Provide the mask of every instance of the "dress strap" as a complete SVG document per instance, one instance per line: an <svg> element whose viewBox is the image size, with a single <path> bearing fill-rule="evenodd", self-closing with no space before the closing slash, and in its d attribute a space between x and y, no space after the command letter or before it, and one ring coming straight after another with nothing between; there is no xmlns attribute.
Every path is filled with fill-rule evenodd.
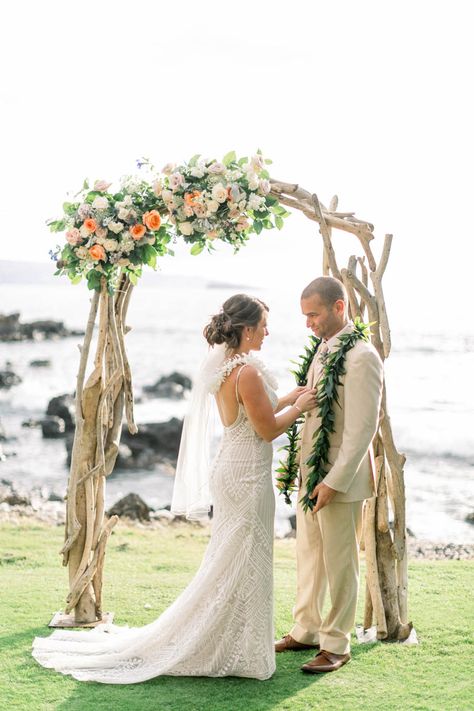
<svg viewBox="0 0 474 711"><path fill-rule="evenodd" d="M238 371L235 383L235 391L236 399L239 404L239 400L238 385L240 376L242 371L248 364L244 363L240 368Z"/></svg>

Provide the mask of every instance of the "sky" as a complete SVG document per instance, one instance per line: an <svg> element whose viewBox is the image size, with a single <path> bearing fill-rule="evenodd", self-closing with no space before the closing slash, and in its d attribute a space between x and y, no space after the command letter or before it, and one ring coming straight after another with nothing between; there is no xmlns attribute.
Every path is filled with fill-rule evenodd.
<svg viewBox="0 0 474 711"><path fill-rule="evenodd" d="M219 159L230 150L247 156L259 148L272 160L271 177L299 183L327 204L334 193L339 196L339 207L375 224L374 251L380 250L385 232L395 235L385 282L388 304L399 320L423 318L457 321L465 328L470 315L470 272L474 254L470 213L474 156L472 92L473 44L468 0L322 1L240 0L232 5L214 1L168 3L145 0L17 1L1 5L1 143L0 260L46 261L57 240L44 225L46 219L60 215L63 199L80 188L84 177L114 180L135 171L135 159L146 155L157 166L186 160L196 153ZM279 285L282 289L297 290L321 272L321 238L314 222L293 214L282 232L264 232L236 256L224 245L212 256L190 257L187 247L177 245L177 256L163 263L163 273L198 274L238 283ZM342 233L334 239L341 264L359 247L355 237Z"/></svg>

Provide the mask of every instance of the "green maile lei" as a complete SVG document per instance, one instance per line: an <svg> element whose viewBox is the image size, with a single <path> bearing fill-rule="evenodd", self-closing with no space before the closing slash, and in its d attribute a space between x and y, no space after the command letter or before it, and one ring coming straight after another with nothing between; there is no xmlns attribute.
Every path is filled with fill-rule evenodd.
<svg viewBox="0 0 474 711"><path fill-rule="evenodd" d="M308 466L308 476L305 493L301 500L304 511L313 509L315 501L310 498L310 494L326 475L329 463L330 434L334 432L335 405L340 405L337 389L345 372L345 360L347 352L353 348L357 341L362 340L368 342L370 338L370 324L366 324L356 317L353 330L338 337L339 348L322 356L322 374L317 385L317 407L316 412L320 420L320 425L313 435L314 443L311 453L306 462ZM299 473L299 461L298 443L300 439L300 427L305 417L299 417L287 431L288 444L281 448L287 452L286 461L280 461L280 466L277 470L277 486L287 504L291 504L291 493L296 490L296 483ZM298 368L292 371L298 386L307 385L307 374L312 361L316 355L322 339L310 335L310 345L305 347L305 353L299 357Z"/></svg>

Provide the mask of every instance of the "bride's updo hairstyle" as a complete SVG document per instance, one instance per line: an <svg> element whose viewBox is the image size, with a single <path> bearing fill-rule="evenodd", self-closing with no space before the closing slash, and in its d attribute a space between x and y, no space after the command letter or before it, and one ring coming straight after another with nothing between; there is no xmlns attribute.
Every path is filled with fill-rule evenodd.
<svg viewBox="0 0 474 711"><path fill-rule="evenodd" d="M234 349L239 347L244 327L256 327L259 323L264 312L269 310L266 304L259 299L242 294L236 294L228 299L223 305L221 310L218 314L214 315L204 329L203 334L207 341L211 346L225 343L229 349Z"/></svg>

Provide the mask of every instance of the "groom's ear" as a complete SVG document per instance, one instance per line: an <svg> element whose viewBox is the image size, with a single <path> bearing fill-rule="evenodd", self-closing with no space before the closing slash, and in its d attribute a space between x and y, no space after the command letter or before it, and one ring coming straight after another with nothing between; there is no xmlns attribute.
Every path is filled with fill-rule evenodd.
<svg viewBox="0 0 474 711"><path fill-rule="evenodd" d="M346 305L343 299L339 299L334 302L334 308L336 312L338 315L342 315L344 313Z"/></svg>

